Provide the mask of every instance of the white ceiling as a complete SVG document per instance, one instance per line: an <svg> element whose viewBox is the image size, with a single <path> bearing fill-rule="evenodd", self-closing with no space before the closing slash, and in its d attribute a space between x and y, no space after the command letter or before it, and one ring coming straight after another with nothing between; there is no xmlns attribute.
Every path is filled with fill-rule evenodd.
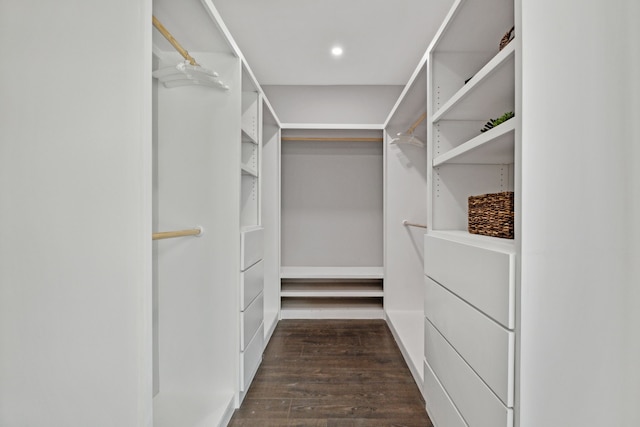
<svg viewBox="0 0 640 427"><path fill-rule="evenodd" d="M212 0L261 85L403 85L407 82L454 0ZM345 53L339 58L331 57L330 50L336 43L343 47Z"/></svg>

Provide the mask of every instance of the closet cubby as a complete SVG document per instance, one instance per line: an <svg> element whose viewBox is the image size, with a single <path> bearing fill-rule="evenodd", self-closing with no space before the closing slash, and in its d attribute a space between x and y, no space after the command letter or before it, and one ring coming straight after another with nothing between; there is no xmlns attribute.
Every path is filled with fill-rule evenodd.
<svg viewBox="0 0 640 427"><path fill-rule="evenodd" d="M385 197L385 317L417 384L423 384L424 315L423 306L423 239L425 228L413 225L405 225L405 222L424 226L427 222L427 148L408 144L391 143L399 133L406 134L413 128L412 135L423 142L427 142L427 120L423 118L426 111L427 78L426 63L423 59L407 84L387 120L385 126L385 178L387 191Z"/></svg>
<svg viewBox="0 0 640 427"><path fill-rule="evenodd" d="M247 227L258 226L260 222L260 181L259 183L261 149L260 144L260 128L259 124L261 112L260 96L246 75L243 79L242 95L241 134L240 142L241 146L241 162L240 166L241 176L241 227Z"/></svg>
<svg viewBox="0 0 640 427"><path fill-rule="evenodd" d="M227 252L237 241L237 233L230 233L230 226L217 220L221 214L221 206L237 206L239 186L232 183L237 169L229 167L223 159L230 148L219 142L232 139L238 128L234 124L234 111L227 108L240 80L237 71L238 61L225 53L192 51L202 66L216 68L230 86L229 92L202 85L166 86L154 78L153 85L153 228L160 231L179 230L200 225L205 232L199 237L183 237L153 242L153 363L154 385L153 410L154 427L181 425L192 426L218 422L233 411L238 379L236 371L238 334L229 326L229 319L237 319L237 309L229 311L229 305L237 307L237 290L232 286L223 286L236 280L238 262L219 255L223 247ZM183 60L176 52L162 50L156 45L154 52L154 65L160 68L173 66ZM236 104L239 112L239 96Z"/></svg>
<svg viewBox="0 0 640 427"><path fill-rule="evenodd" d="M309 129L286 130L282 131L281 166L281 314L281 318L381 318L383 314L383 154L380 131L352 129ZM376 289L373 293L370 287L356 285L359 280L374 280Z"/></svg>

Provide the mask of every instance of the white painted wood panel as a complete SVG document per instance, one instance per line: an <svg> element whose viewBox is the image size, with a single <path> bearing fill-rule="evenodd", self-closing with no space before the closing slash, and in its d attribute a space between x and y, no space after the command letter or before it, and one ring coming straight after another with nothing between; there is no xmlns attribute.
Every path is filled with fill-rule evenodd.
<svg viewBox="0 0 640 427"><path fill-rule="evenodd" d="M64 426L69 427L150 426L152 382L151 375L151 70L151 1L116 0L98 3L66 0L55 2L2 1L0 5L0 203L0 401L0 426Z"/></svg>
<svg viewBox="0 0 640 427"><path fill-rule="evenodd" d="M240 364L241 368L240 377L240 391L244 392L248 389L262 360L262 356L264 348L264 325L260 324L258 329L253 338L247 346L244 351L240 353Z"/></svg>
<svg viewBox="0 0 640 427"><path fill-rule="evenodd" d="M515 334L501 326L432 280L427 277L425 281L425 315L428 319L483 380L498 396L506 406L513 407L514 389L514 354Z"/></svg>
<svg viewBox="0 0 640 427"><path fill-rule="evenodd" d="M263 227L249 227L241 231L241 270L244 271L263 258Z"/></svg>
<svg viewBox="0 0 640 427"><path fill-rule="evenodd" d="M439 381L431 368L427 362L423 361L424 379L424 388L423 392L426 404L426 409L431 420L435 427L468 427L468 425L464 420Z"/></svg>
<svg viewBox="0 0 640 427"><path fill-rule="evenodd" d="M515 254L507 252L497 251L426 235L425 240L425 274L446 288L506 327L513 329L515 320Z"/></svg>
<svg viewBox="0 0 640 427"><path fill-rule="evenodd" d="M263 296L261 293L247 308L247 309L240 313L241 344L241 351L245 351L250 342L258 329L262 325L264 316L264 305Z"/></svg>
<svg viewBox="0 0 640 427"><path fill-rule="evenodd" d="M283 279L375 279L384 277L384 271L383 267L281 267L280 277Z"/></svg>
<svg viewBox="0 0 640 427"><path fill-rule="evenodd" d="M264 275L264 263L260 261L243 272L240 273L240 301L241 305L240 308L242 311L246 309L253 300L263 291Z"/></svg>
<svg viewBox="0 0 640 427"><path fill-rule="evenodd" d="M462 416L471 427L513 427L513 410L504 406L500 400L480 378L428 320L425 320L425 359Z"/></svg>

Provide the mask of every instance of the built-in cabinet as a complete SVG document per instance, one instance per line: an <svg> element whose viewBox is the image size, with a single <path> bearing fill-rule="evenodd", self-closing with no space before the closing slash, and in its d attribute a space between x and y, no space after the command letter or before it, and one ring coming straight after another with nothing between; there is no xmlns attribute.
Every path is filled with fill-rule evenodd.
<svg viewBox="0 0 640 427"><path fill-rule="evenodd" d="M202 230L198 235L157 241L153 245L153 426L225 425L242 401L261 362L266 339L275 326L274 293L278 292L279 283L270 282L273 289L265 291L265 272L279 268L276 258L264 259L265 230L262 224L262 146L263 110L270 108L248 66L229 46L224 32L217 29L215 8L205 2L193 1L177 3L158 0L154 3L154 15L179 40L199 40L190 52L198 66L189 65L157 30L153 31L153 225L154 231L169 231L196 228ZM277 117L269 110L267 115L270 143L279 130ZM197 25L180 19L184 16L204 16ZM269 237L278 231L271 220L269 226ZM265 325L265 307L269 308L269 323ZM268 189L277 185L270 181Z"/></svg>
<svg viewBox="0 0 640 427"><path fill-rule="evenodd" d="M520 167L515 154L518 144L518 128L520 109L516 102L518 44L512 41L500 50L499 42L515 25L513 0L457 0L428 49L427 93L429 206L428 229L424 243L424 376L424 392L427 409L436 426L514 426L516 359L516 266L518 234L514 240L482 236L467 232L469 196L514 190L518 201L520 189L515 182L515 171ZM515 117L485 132L480 132L485 123L513 111ZM521 215L518 203L514 215Z"/></svg>
<svg viewBox="0 0 640 427"><path fill-rule="evenodd" d="M240 275L239 285L240 297L240 344L239 383L240 391L239 400L242 401L260 364L264 347L264 265L263 261L264 245L264 231L261 224L261 188L260 179L261 175L262 107L261 95L251 80L248 72L243 65L241 96L241 128L239 138L241 146L240 161L240 178L241 182L240 195Z"/></svg>

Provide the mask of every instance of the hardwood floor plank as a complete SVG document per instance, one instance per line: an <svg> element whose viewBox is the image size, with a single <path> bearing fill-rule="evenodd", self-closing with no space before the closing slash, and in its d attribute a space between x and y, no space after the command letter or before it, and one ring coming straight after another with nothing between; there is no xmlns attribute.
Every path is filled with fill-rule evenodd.
<svg viewBox="0 0 640 427"><path fill-rule="evenodd" d="M265 351L263 361L240 409L236 411L229 426L288 427L292 426L327 427L417 426L432 427L421 395L384 320L305 320L280 320Z"/></svg>

